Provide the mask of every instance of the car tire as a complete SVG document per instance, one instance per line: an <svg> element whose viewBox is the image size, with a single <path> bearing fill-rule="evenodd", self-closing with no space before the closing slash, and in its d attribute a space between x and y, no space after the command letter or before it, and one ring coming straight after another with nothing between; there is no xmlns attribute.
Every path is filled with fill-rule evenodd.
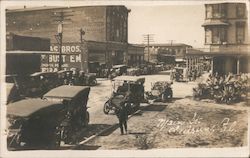
<svg viewBox="0 0 250 158"><path fill-rule="evenodd" d="M93 81L92 80L90 85L93 86L97 85L97 80L95 78Z"/></svg>
<svg viewBox="0 0 250 158"><path fill-rule="evenodd" d="M161 98L162 102L164 102L165 104L166 100L166 96L163 92L163 94L161 94Z"/></svg>
<svg viewBox="0 0 250 158"><path fill-rule="evenodd" d="M109 114L110 108L110 104L108 100L104 105L103 110L104 114Z"/></svg>

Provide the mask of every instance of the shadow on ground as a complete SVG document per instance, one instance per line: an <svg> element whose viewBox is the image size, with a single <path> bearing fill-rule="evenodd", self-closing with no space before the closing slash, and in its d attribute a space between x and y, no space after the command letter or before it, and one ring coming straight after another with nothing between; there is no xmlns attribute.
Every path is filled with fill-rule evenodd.
<svg viewBox="0 0 250 158"><path fill-rule="evenodd" d="M83 145L80 145L73 149L76 150L96 150L102 146L99 146L87 145L81 144Z"/></svg>
<svg viewBox="0 0 250 158"><path fill-rule="evenodd" d="M159 112L164 110L167 106L167 103L158 103L156 104L149 104L149 105L142 108L140 109L143 111L159 111Z"/></svg>

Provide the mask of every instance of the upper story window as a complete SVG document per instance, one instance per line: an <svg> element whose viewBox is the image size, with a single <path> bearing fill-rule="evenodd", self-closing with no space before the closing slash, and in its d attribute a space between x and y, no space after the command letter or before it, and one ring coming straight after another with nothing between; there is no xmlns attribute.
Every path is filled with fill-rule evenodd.
<svg viewBox="0 0 250 158"><path fill-rule="evenodd" d="M205 31L205 43L208 44L222 44L223 42L227 42L227 32L226 28L221 28L215 27L217 28L206 28Z"/></svg>
<svg viewBox="0 0 250 158"><path fill-rule="evenodd" d="M206 4L206 17L207 19L212 18L222 18L226 17L227 10L226 9L226 4Z"/></svg>
<svg viewBox="0 0 250 158"><path fill-rule="evenodd" d="M206 4L206 18L212 18L212 5Z"/></svg>
<svg viewBox="0 0 250 158"><path fill-rule="evenodd" d="M236 22L236 43L243 43L245 39L245 22Z"/></svg>
<svg viewBox="0 0 250 158"><path fill-rule="evenodd" d="M236 9L236 15L238 18L243 17L245 17L245 4L237 4Z"/></svg>
<svg viewBox="0 0 250 158"><path fill-rule="evenodd" d="M222 18L226 16L226 8L225 4L213 4L212 7L212 14L213 18Z"/></svg>

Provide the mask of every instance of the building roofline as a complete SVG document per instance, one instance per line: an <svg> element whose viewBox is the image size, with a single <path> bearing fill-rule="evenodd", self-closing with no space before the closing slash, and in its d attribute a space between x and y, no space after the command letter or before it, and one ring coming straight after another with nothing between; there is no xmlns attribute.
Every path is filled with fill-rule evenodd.
<svg viewBox="0 0 250 158"><path fill-rule="evenodd" d="M214 4L247 4L244 2L206 2L205 5Z"/></svg>
<svg viewBox="0 0 250 158"><path fill-rule="evenodd" d="M28 8L12 9L6 9L6 13L24 12L33 11L51 10L56 9L67 9L74 8L89 7L105 7L116 6L125 7L129 13L130 10L131 9L129 9L124 5L94 5L92 6L72 6L68 7L62 6L49 6L33 7Z"/></svg>
<svg viewBox="0 0 250 158"><path fill-rule="evenodd" d="M156 43L154 44L149 44L149 46L162 47L166 46L169 47L185 46L189 46L192 47L192 46L187 44L181 43L171 43L173 44L169 43ZM146 44L141 44L146 46L148 45Z"/></svg>

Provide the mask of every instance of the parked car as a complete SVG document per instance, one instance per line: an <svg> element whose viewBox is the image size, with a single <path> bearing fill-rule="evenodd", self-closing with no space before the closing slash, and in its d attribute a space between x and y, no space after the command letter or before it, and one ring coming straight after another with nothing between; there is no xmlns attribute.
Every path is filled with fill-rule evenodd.
<svg viewBox="0 0 250 158"><path fill-rule="evenodd" d="M86 73L82 71L64 70L62 70L57 72L58 74L58 79L60 83L60 85L70 85L87 86L93 86L97 84L96 75L95 73Z"/></svg>
<svg viewBox="0 0 250 158"><path fill-rule="evenodd" d="M111 111L115 111L120 105L123 100L124 102L124 99L128 99L126 101L128 104L128 112L131 113L138 109L140 107L140 103L144 101L144 85L145 79L144 77L128 76L118 76L112 80L113 89L112 92L111 97L105 102L103 110L105 114L107 114Z"/></svg>
<svg viewBox="0 0 250 158"><path fill-rule="evenodd" d="M151 90L150 92L146 92L146 96L147 100L151 100L158 101L166 102L168 99L172 99L173 95L173 91L171 87L172 82L162 81L158 81L153 84L152 85Z"/></svg>
<svg viewBox="0 0 250 158"><path fill-rule="evenodd" d="M174 74L175 81L179 82L183 82L188 80L187 72L187 68L179 67L175 67L175 76Z"/></svg>
<svg viewBox="0 0 250 158"><path fill-rule="evenodd" d="M6 98L7 96L6 104L10 104L9 103L17 101L23 98L21 95L21 90L17 80L18 76L19 75L13 74L15 75L7 75L5 76L6 90Z"/></svg>
<svg viewBox="0 0 250 158"><path fill-rule="evenodd" d="M78 86L74 86L64 85L53 89L44 95L42 99L35 98L31 98L12 103L7 106L8 134L7 138L8 150L23 148L38 147L45 147L49 149L54 149L59 148L63 141L66 144L74 143L74 139L73 136L75 132L80 130L81 128L86 127L89 121L89 114L87 110L87 106L88 96L90 91L90 87Z"/></svg>
<svg viewBox="0 0 250 158"><path fill-rule="evenodd" d="M127 68L129 68L125 65L114 65L111 69L110 71L109 78L112 79L118 76L120 76L127 73Z"/></svg>
<svg viewBox="0 0 250 158"><path fill-rule="evenodd" d="M24 84L25 84L25 96L30 97L40 97L51 89L57 86L57 77L56 73L52 72L36 72L32 74L28 76L28 77Z"/></svg>
<svg viewBox="0 0 250 158"><path fill-rule="evenodd" d="M138 68L128 68L127 71L127 75L132 76L137 76L141 75L141 70Z"/></svg>
<svg viewBox="0 0 250 158"><path fill-rule="evenodd" d="M58 81L58 85L69 85L71 84L72 86L73 82L73 71L71 70L61 70L57 72Z"/></svg>

